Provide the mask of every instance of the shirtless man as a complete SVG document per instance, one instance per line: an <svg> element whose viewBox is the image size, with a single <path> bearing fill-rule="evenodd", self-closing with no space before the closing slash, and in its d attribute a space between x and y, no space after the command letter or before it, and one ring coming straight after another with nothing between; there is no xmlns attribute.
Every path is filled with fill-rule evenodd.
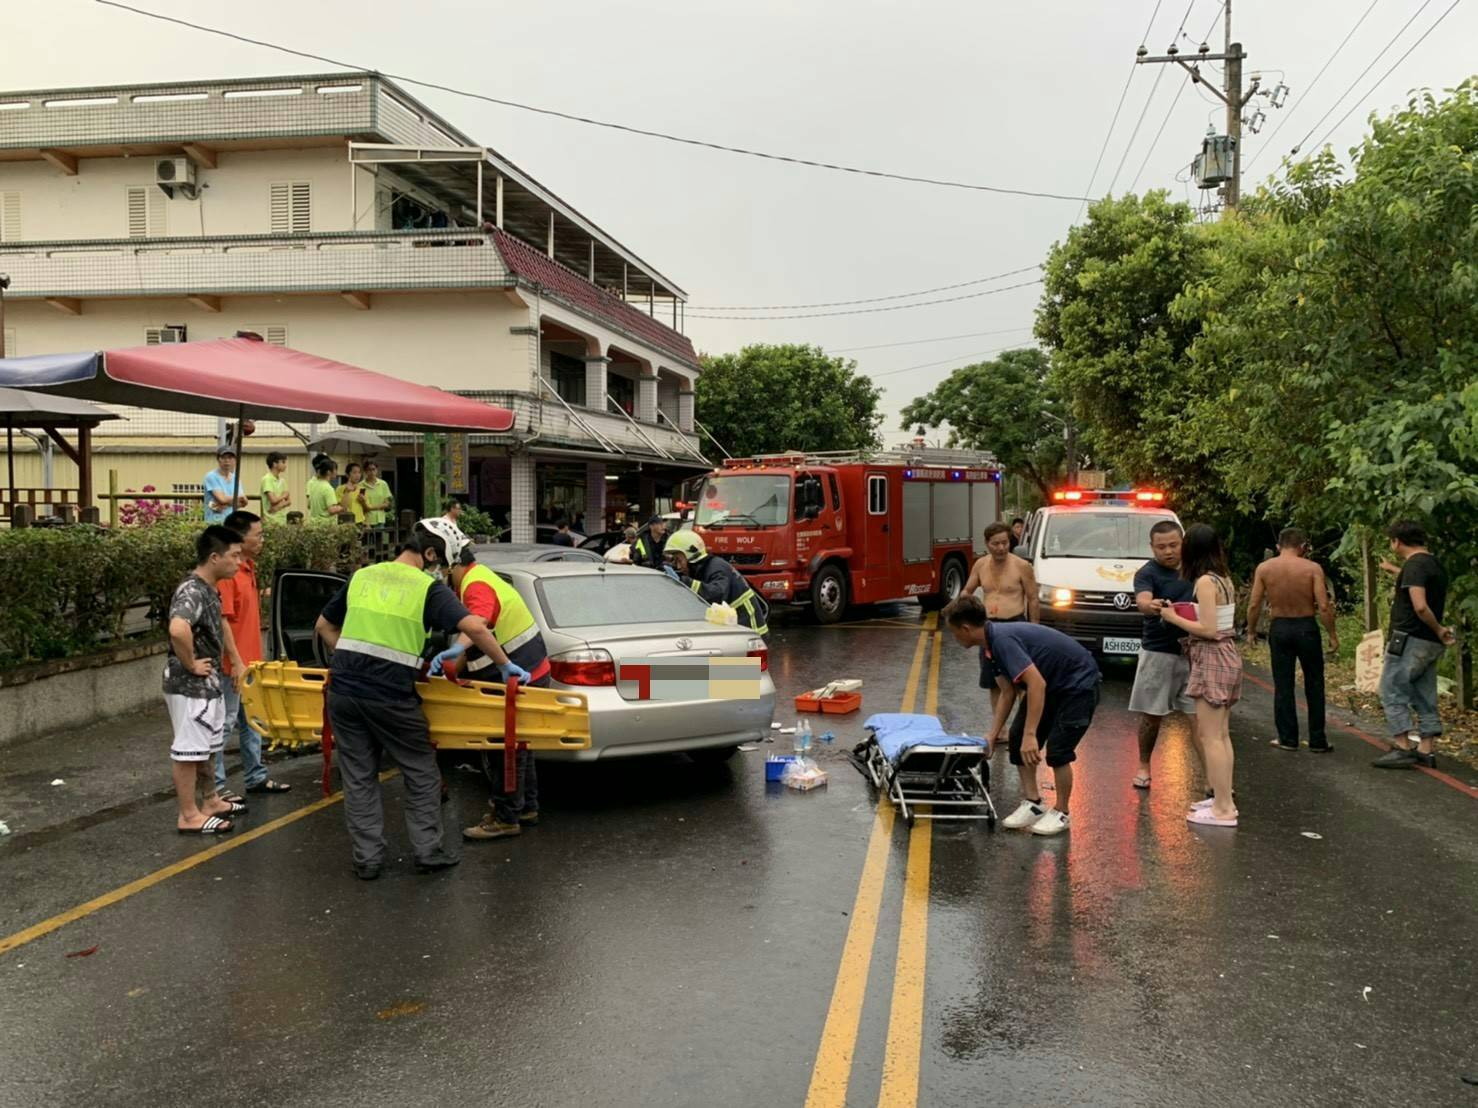
<svg viewBox="0 0 1478 1108"><path fill-rule="evenodd" d="M996 622L1039 622L1038 588L1031 563L1011 553L1013 535L1008 524L997 521L987 526L984 532L987 555L977 559L961 592L960 597L972 596L979 590L983 590L987 619ZM980 687L988 690L993 713L1002 697L987 653L982 649L980 657Z"/></svg>
<svg viewBox="0 0 1478 1108"><path fill-rule="evenodd" d="M994 522L985 529L984 536L988 554L976 560L960 595L971 595L982 589L988 618L993 622L1039 621L1038 590L1031 564L1011 553L1012 545L1012 531L1004 522Z"/></svg>
<svg viewBox="0 0 1478 1108"><path fill-rule="evenodd" d="M1268 636L1275 689L1274 712L1278 739L1272 744L1281 750L1298 751L1299 737L1295 688L1295 662L1302 668L1309 715L1309 751L1323 753L1333 749L1326 738L1324 660L1315 612L1328 633L1331 653L1339 648L1333 608L1328 596L1323 569L1307 556L1309 544L1304 532L1290 527L1279 534L1277 556L1260 564L1255 571L1248 609L1247 642L1255 642L1264 599L1268 601L1271 617Z"/></svg>

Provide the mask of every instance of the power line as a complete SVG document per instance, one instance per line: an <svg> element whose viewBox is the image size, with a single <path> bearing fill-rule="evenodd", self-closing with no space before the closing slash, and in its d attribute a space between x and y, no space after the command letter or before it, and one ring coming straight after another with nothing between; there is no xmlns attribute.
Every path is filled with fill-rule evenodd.
<svg viewBox="0 0 1478 1108"><path fill-rule="evenodd" d="M996 294L1041 284L1042 278L1002 287L951 297L912 303L839 311L777 316L734 316L687 313L686 319L733 320L762 320L773 321L794 320L888 312L962 301Z"/></svg>
<svg viewBox="0 0 1478 1108"><path fill-rule="evenodd" d="M1136 139L1166 70L1162 67L1157 69L1156 76L1124 151L1107 191L1111 194ZM1172 46L1179 40L1196 0L1191 0L1178 27L1171 37Z"/></svg>
<svg viewBox="0 0 1478 1108"><path fill-rule="evenodd" d="M1366 100L1375 93L1380 86L1400 65L1445 19L1463 0L1453 0L1453 2L1423 34L1406 50L1363 96L1359 98L1316 144L1320 149L1345 120Z"/></svg>
<svg viewBox="0 0 1478 1108"><path fill-rule="evenodd" d="M981 284L1041 269L1039 263L990 276L953 284L906 293L860 299L802 304L780 305L749 305L729 306L699 305L691 306L700 311L727 311L794 310L822 307L830 307L874 303L892 300L905 299Z"/></svg>
<svg viewBox="0 0 1478 1108"><path fill-rule="evenodd" d="M900 374L938 366L953 362L962 362L956 369L972 365L981 359L1011 349L1022 348L1015 344L1009 344L994 349L966 356L960 356L940 360L867 375L874 378Z"/></svg>
<svg viewBox="0 0 1478 1108"><path fill-rule="evenodd" d="M1105 135L1089 181L1084 191L1090 193L1105 154L1134 76L1137 66L1131 66L1111 120L1110 126ZM1163 0L1157 0L1141 40L1142 44L1147 42L1149 33L1159 12ZM1075 218L1075 223L1081 218L1087 202L1085 198Z"/></svg>
<svg viewBox="0 0 1478 1108"><path fill-rule="evenodd" d="M827 348L828 353L846 353L923 344L967 338L987 336L1033 330L1031 326L1021 327L945 336L939 336L927 338L847 348Z"/></svg>
<svg viewBox="0 0 1478 1108"><path fill-rule="evenodd" d="M727 145L594 118L469 91L404 75L374 70L366 67L136 7L113 0L94 0L94 2L145 17L370 75L379 75L405 83L462 97L588 125L721 152L856 175L972 191L1046 199L1089 201L1091 197L1004 187L863 168Z"/></svg>
<svg viewBox="0 0 1478 1108"><path fill-rule="evenodd" d="M1180 98L1189 82L1182 82L1178 85L1176 93L1166 114L1129 188L1129 193L1134 193L1138 182L1155 150L1172 116Z"/></svg>
<svg viewBox="0 0 1478 1108"><path fill-rule="evenodd" d="M1432 0L1423 0L1422 4L1351 83L1348 87L1290 151L1290 155L1299 153L1309 138L1328 118L1363 79L1427 7L1431 4Z"/></svg>
<svg viewBox="0 0 1478 1108"><path fill-rule="evenodd" d="M1314 87L1337 58L1350 40L1381 0L1373 0L1364 12L1350 29L1303 92L1297 103L1293 105L1274 130L1254 154L1245 168L1250 170L1251 166L1267 149L1271 148L1274 140L1281 131L1299 104L1306 102Z"/></svg>

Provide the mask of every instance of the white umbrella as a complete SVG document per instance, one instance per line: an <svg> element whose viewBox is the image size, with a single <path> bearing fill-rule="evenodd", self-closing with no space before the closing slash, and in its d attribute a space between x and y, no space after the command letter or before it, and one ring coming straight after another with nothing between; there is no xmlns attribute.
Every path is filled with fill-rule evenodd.
<svg viewBox="0 0 1478 1108"><path fill-rule="evenodd" d="M341 427L320 435L307 444L309 448L331 454L340 453L348 455L355 454L375 454L389 449L389 444L375 433L367 430Z"/></svg>

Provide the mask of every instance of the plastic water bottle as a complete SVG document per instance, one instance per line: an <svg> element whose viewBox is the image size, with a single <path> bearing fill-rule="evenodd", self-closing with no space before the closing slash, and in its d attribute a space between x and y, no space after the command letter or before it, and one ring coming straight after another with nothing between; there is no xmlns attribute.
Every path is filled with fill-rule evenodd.
<svg viewBox="0 0 1478 1108"><path fill-rule="evenodd" d="M808 717L802 721L797 735L802 756L809 757L812 748L813 736L812 726Z"/></svg>

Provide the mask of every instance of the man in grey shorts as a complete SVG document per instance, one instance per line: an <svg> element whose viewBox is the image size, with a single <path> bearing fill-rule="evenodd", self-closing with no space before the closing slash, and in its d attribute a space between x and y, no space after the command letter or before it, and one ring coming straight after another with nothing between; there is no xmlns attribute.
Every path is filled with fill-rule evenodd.
<svg viewBox="0 0 1478 1108"><path fill-rule="evenodd" d="M1160 618L1154 600L1194 601L1193 584L1180 576L1182 531L1178 523L1168 519L1155 524L1150 535L1152 558L1137 571L1133 584L1137 608L1144 617L1141 651L1129 703L1130 710L1141 715L1138 733L1139 767L1132 784L1137 788L1149 789L1151 778L1150 761L1164 717L1176 711L1189 716L1194 737L1194 703L1186 694L1190 666L1182 651L1177 630Z"/></svg>

